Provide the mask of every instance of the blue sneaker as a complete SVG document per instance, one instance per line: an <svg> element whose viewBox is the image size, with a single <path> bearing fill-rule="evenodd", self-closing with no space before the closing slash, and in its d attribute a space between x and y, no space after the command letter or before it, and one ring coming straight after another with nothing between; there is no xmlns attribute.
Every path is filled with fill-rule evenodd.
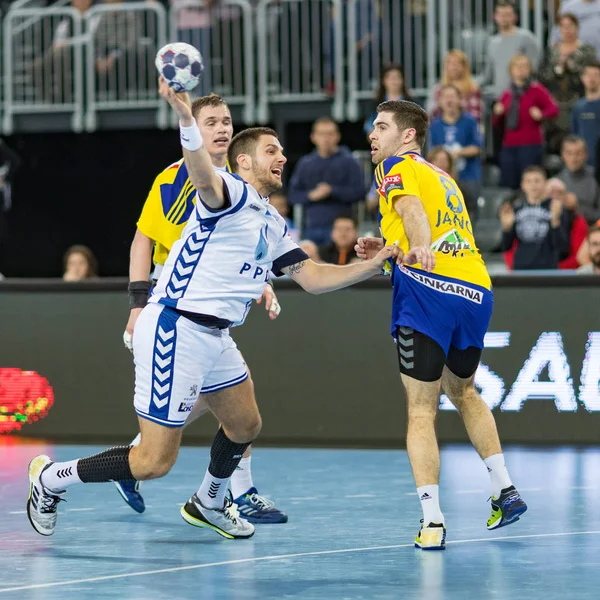
<svg viewBox="0 0 600 600"><path fill-rule="evenodd" d="M233 501L237 506L240 514L243 518L252 523L285 523L289 520L287 515L275 507L274 503L266 498L258 494L257 489L253 487L249 489L246 493L235 499Z"/></svg>
<svg viewBox="0 0 600 600"><path fill-rule="evenodd" d="M115 481L114 483L119 493L130 507L135 511L142 514L145 510L145 505L144 500L139 491L141 483L140 481Z"/></svg>
<svg viewBox="0 0 600 600"><path fill-rule="evenodd" d="M526 512L527 506L514 486L511 486L502 490L499 499L491 497L491 515L487 523L487 529L490 530L505 526L518 521L521 515Z"/></svg>

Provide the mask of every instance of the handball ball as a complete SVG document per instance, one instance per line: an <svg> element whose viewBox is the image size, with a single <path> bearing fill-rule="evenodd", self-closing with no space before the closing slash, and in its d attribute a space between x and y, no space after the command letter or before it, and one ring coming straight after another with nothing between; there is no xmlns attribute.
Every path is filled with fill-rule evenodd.
<svg viewBox="0 0 600 600"><path fill-rule="evenodd" d="M183 92L190 91L198 85L204 66L200 52L194 47L186 43L170 43L161 48L158 52L155 60L155 64L159 72L165 79L170 87L177 92Z"/></svg>

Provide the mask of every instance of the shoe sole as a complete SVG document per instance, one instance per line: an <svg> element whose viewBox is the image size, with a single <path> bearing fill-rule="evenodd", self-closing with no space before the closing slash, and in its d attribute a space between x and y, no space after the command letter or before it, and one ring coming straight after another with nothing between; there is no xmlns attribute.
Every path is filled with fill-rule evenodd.
<svg viewBox="0 0 600 600"><path fill-rule="evenodd" d="M28 476L30 485L29 490L29 494L27 502L27 513L28 519L33 529L39 534L43 536L48 537L54 534L55 529L50 530L40 530L35 522L31 516L31 504L33 488L34 483L33 482L31 472L31 468L34 461L41 457L36 457L28 464ZM49 457L44 457L49 459Z"/></svg>
<svg viewBox="0 0 600 600"><path fill-rule="evenodd" d="M528 508L524 502L513 509L506 517L504 516L492 527L488 526L487 529L491 531L514 523L520 520L520 516L526 512Z"/></svg>
<svg viewBox="0 0 600 600"><path fill-rule="evenodd" d="M239 515L247 521L253 524L282 524L288 522L288 516L286 515L275 520L270 520L251 517L247 516L242 513Z"/></svg>
<svg viewBox="0 0 600 600"><path fill-rule="evenodd" d="M125 493L122 489L118 482L112 482L114 483L117 490L127 505L139 514L143 513L145 510L145 504L142 505L142 509L140 510L130 503L129 499Z"/></svg>
<svg viewBox="0 0 600 600"><path fill-rule="evenodd" d="M253 536L255 532L253 531L250 535L244 536L235 536L231 534L226 532L220 528L206 521L198 519L189 514L185 509L185 505L180 509L180 513L183 519L189 524L193 526L203 528L207 528L211 529L220 535L228 539L247 539Z"/></svg>
<svg viewBox="0 0 600 600"><path fill-rule="evenodd" d="M424 551L443 551L446 549L445 544L441 546L428 547L424 547L418 543L416 542L415 541L414 547L420 549Z"/></svg>

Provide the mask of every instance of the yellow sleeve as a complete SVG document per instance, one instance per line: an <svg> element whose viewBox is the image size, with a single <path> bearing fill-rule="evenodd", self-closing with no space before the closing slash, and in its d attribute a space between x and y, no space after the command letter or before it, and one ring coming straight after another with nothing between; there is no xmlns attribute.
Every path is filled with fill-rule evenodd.
<svg viewBox="0 0 600 600"><path fill-rule="evenodd" d="M414 164L412 161L402 157L392 157L387 159L380 164L376 171L376 180L378 184L378 190L380 195L389 205L393 204L393 200L398 197L408 195L420 197L420 187L416 175Z"/></svg>
<svg viewBox="0 0 600 600"><path fill-rule="evenodd" d="M163 194L169 194L177 173L177 168L169 168L158 175L155 180L145 202L139 219L137 223L138 229L145 235L155 241L161 241L162 234L164 229L165 216L163 206ZM164 189L160 188L164 185Z"/></svg>

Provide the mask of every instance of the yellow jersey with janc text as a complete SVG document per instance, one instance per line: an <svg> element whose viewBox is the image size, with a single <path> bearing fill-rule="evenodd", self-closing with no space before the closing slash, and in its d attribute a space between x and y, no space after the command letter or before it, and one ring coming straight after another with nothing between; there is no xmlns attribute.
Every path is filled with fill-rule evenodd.
<svg viewBox="0 0 600 600"><path fill-rule="evenodd" d="M418 197L421 201L428 219L432 234L431 249L435 252L436 262L433 274L475 284L491 290L491 282L484 262L475 244L472 226L461 191L451 176L428 162L417 152L408 152L398 156L390 157L378 165L375 171L375 178L380 201L379 226L386 245L391 245L397 242L400 248L406 253L410 247L402 219L394 207L395 201L400 197L409 195Z"/></svg>

